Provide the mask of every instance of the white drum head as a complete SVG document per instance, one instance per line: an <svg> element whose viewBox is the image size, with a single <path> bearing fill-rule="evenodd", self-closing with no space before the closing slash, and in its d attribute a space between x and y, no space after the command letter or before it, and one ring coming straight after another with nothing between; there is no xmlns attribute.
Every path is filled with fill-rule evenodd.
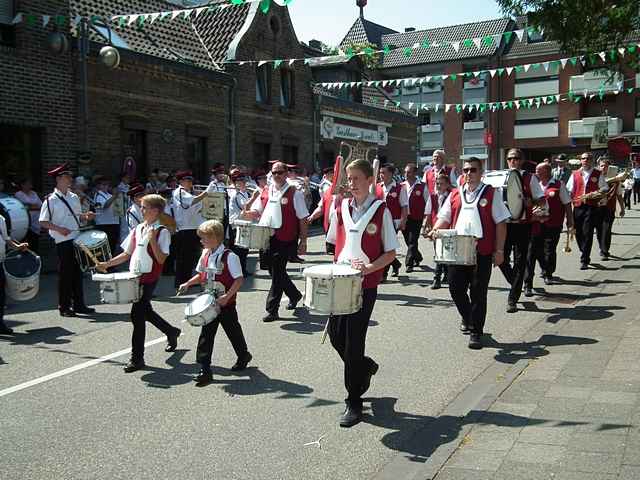
<svg viewBox="0 0 640 480"><path fill-rule="evenodd" d="M215 302L215 297L210 294L203 294L199 296L185 308L185 315L186 317L197 315L201 313L211 307Z"/></svg>
<svg viewBox="0 0 640 480"><path fill-rule="evenodd" d="M92 280L98 282L110 282L135 279L140 277L140 275L129 272L118 272L114 273L101 274L99 273L92 274Z"/></svg>
<svg viewBox="0 0 640 480"><path fill-rule="evenodd" d="M239 220L235 220L233 223L234 226L249 226L253 224L253 222L246 220L242 220L238 219Z"/></svg>
<svg viewBox="0 0 640 480"><path fill-rule="evenodd" d="M106 233L98 230L90 230L80 234L74 241L74 243L82 244L90 248L93 248L102 244L107 241L107 237Z"/></svg>
<svg viewBox="0 0 640 480"><path fill-rule="evenodd" d="M453 237L458 236L457 231L458 230L452 229L445 229L441 230L438 230L436 237L439 238L449 237Z"/></svg>
<svg viewBox="0 0 640 480"><path fill-rule="evenodd" d="M352 276L357 276L361 274L361 272L345 264L330 264L328 265L319 265L306 268L303 272L303 276L307 277L320 278L349 277Z"/></svg>

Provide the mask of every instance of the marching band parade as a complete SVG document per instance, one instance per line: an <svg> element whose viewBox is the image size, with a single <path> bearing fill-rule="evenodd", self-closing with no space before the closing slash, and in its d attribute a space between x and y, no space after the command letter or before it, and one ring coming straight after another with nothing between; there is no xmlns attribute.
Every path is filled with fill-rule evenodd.
<svg viewBox="0 0 640 480"><path fill-rule="evenodd" d="M48 172L56 188L41 201L25 178L16 192L17 206L10 197L0 198L0 257L14 263L20 257L24 263L39 261L33 244L40 227L54 240L58 259L58 306L61 317L90 316L96 312L84 302L85 272L91 272L92 284L99 285L103 303L131 304L131 358L123 370L128 373L144 369L145 324L147 320L167 336L166 352L175 352L181 332L178 318L163 318L153 309L154 290L163 272L175 272L174 285L179 296L200 285L203 290L184 312L189 324L202 327L195 358L201 369L194 381L201 387L213 382L211 362L216 331L221 324L238 358L231 370L243 371L253 358L248 349L237 307L243 281L248 277L247 257L259 252L259 268L271 275L271 287L266 295L263 322L278 321L281 298L286 294L288 310L295 310L301 301L312 313L327 316L325 332L344 364L345 408L339 426L350 427L362 420L362 400L380 366L366 354L367 328L376 303L378 286L400 273L398 231L406 242L405 270L408 275L423 263L430 263L431 254L418 249L421 236L434 242L432 290L446 285L460 317L460 332L468 337L468 348L482 350L487 319L487 297L493 268L500 268L511 287L503 299L507 313L515 312L522 293L531 298L537 264L545 285L556 285L557 252L563 230L567 236L566 251L574 234L580 251L580 269L589 269L594 234L599 245L601 260L609 260L613 220L625 216L625 187L634 174L611 165L604 155L595 162L590 150L580 155L580 168L571 172L564 154L556 158L556 169L544 161L535 167L535 173L525 170L522 150L508 149L505 170L487 171L481 159L472 157L463 161L459 175L454 161L448 164L445 151L437 150L421 175L415 163L406 164L402 178L395 166L361 158L337 158L334 167L325 169L320 184L298 173L300 168L277 160L269 163L269 169L251 172L240 166L214 165L209 184L195 185L192 171L154 172L155 180L144 185L124 174L115 189L107 177L94 178L95 193L90 195L85 178L77 177L67 162ZM286 266L307 253L308 230L321 218L331 263L304 268L305 292L299 291ZM5 287L5 269L0 269L0 335L15 333L4 322ZM22 222L21 215L38 219L27 232L9 228ZM308 201L312 183L319 199L316 206ZM20 252L22 256L5 253L6 247ZM126 236L120 237L121 224L126 227Z"/></svg>

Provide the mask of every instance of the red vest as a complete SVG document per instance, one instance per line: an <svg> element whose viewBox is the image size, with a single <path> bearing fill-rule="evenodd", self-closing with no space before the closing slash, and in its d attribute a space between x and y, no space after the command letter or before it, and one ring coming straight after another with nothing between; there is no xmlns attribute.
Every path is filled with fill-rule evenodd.
<svg viewBox="0 0 640 480"><path fill-rule="evenodd" d="M342 196L338 195L334 197L331 193L331 189L327 189L324 193L322 198L323 216L323 223L324 231L328 232L330 224L330 216L331 206L335 204L336 207L342 200Z"/></svg>
<svg viewBox="0 0 640 480"><path fill-rule="evenodd" d="M424 218L424 211L426 206L426 202L424 196L424 192L426 188L426 184L422 183L416 183L412 190L407 189L407 193L412 192L409 196L409 212L408 217L413 220L420 221ZM404 182L400 185L403 189L409 183Z"/></svg>
<svg viewBox="0 0 640 480"><path fill-rule="evenodd" d="M377 199L381 200L386 203L387 207L392 215L392 220L400 220L402 215L402 208L400 204L400 197L401 191L403 187L401 185L397 184L390 190L385 198L382 182L376 185L376 195Z"/></svg>
<svg viewBox="0 0 640 480"><path fill-rule="evenodd" d="M435 193L436 185L436 170L433 166L424 176L423 181L427 186L430 193ZM442 169L438 170L438 173L444 173L450 178L452 167L450 166L444 166Z"/></svg>
<svg viewBox="0 0 640 480"><path fill-rule="evenodd" d="M582 170L579 169L573 172L573 185L572 200L575 207L579 207L584 203L590 206L598 206L598 201L590 200L584 202L578 198L580 196L584 194L595 192L599 190L599 178L601 173L598 169L593 169L590 175L586 186L585 186L582 175Z"/></svg>
<svg viewBox="0 0 640 480"><path fill-rule="evenodd" d="M490 255L495 252L496 230L496 225L493 219L492 212L492 205L494 193L494 188L488 185L482 193L482 197L478 203L477 207L479 212L483 231L483 238L478 240L477 245L477 250L480 255ZM456 223L460 212L462 203L459 190L455 189L450 193L451 199L452 217L451 228L455 228Z"/></svg>
<svg viewBox="0 0 640 480"><path fill-rule="evenodd" d="M545 197L549 208L549 218L545 224L547 227L556 228L563 226L565 214L565 207L562 203L560 197L560 192L561 182L556 180L550 180L544 190Z"/></svg>
<svg viewBox="0 0 640 480"><path fill-rule="evenodd" d="M287 191L281 199L280 204L282 215L282 226L275 231L275 238L282 242L290 242L295 241L298 237L299 225L299 221L296 214L294 204L294 196L296 192L295 187L290 186ZM269 198L269 190L267 187L267 203Z"/></svg>
<svg viewBox="0 0 640 480"><path fill-rule="evenodd" d="M147 247L147 251L149 255L153 260L152 271L141 275L140 280L140 284L149 284L156 283L159 279L162 273L163 269L163 264L159 263L154 255L153 250L150 244ZM137 244L136 235L136 229L134 229L132 239L134 246ZM161 231L166 227L161 226L157 229L159 230L158 235L159 236Z"/></svg>
<svg viewBox="0 0 640 480"><path fill-rule="evenodd" d="M384 203L378 207L369 225L375 225L376 228L367 228L363 234L361 246L362 250L372 262L378 258L384 253L382 235L383 217L385 209L386 208ZM345 245L346 241L346 235L342 216L341 203L336 210L338 223L335 253L334 260L337 261L341 252ZM385 269L380 269L365 276L363 280L363 289L376 288L382 280ZM374 232L370 234L369 230Z"/></svg>
<svg viewBox="0 0 640 480"><path fill-rule="evenodd" d="M260 200L262 204L262 205L263 210L266 206L268 202L269 187L267 186L262 189L260 197Z"/></svg>
<svg viewBox="0 0 640 480"><path fill-rule="evenodd" d="M229 291L231 287L235 280L230 273L228 266L228 256L231 250L225 249L222 255L221 263L222 267L222 272L215 275L215 281L220 282L225 287L225 291ZM231 298L227 304L227 306L231 306L236 304L236 298L237 294L234 294ZM206 272L200 272L200 280L203 284L206 280ZM205 258L205 269L208 264L212 253L211 250Z"/></svg>
<svg viewBox="0 0 640 480"><path fill-rule="evenodd" d="M438 202L438 193L434 193L430 195L431 201L431 214L430 216L432 228L434 226L437 221L437 217L439 210L440 206ZM457 191L454 189L449 192L449 196L453 191Z"/></svg>

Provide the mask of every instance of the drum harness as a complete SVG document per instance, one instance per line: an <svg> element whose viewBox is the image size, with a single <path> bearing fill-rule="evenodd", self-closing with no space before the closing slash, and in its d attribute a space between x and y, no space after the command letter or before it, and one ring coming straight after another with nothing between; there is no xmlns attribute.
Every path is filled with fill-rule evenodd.
<svg viewBox="0 0 640 480"><path fill-rule="evenodd" d="M80 223L75 213L65 198L57 193L53 194L60 199L64 204L72 215L79 229L81 228ZM49 201L50 197L47 197L47 209L49 214L49 218L52 219L52 215L50 207L50 203Z"/></svg>

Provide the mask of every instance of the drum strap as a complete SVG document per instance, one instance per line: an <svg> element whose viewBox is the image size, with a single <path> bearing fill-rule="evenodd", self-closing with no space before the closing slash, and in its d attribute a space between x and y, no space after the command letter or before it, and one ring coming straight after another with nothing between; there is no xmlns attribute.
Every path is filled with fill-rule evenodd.
<svg viewBox="0 0 640 480"><path fill-rule="evenodd" d="M59 198L64 204L72 215L78 226L80 229L80 224L78 219L75 213L68 203L65 198L60 195L56 193L55 196ZM51 210L50 211L49 197L47 200L47 208L49 212L49 216L51 220L52 217Z"/></svg>
<svg viewBox="0 0 640 480"><path fill-rule="evenodd" d="M141 221L131 210L131 208L127 210L127 214L130 215L139 225L141 222Z"/></svg>

